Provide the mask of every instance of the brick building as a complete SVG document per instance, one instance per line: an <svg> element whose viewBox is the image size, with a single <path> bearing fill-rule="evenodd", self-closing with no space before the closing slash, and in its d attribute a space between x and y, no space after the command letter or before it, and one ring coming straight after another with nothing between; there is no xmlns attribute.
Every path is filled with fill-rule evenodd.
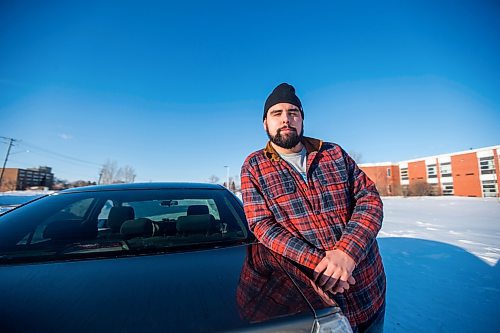
<svg viewBox="0 0 500 333"><path fill-rule="evenodd" d="M50 167L42 166L38 168L18 169L20 168L5 168L5 169L0 187L0 192L6 191L17 190L23 190L27 189L31 187L43 187L52 188L54 181L54 176L52 172Z"/></svg>
<svg viewBox="0 0 500 333"><path fill-rule="evenodd" d="M404 195L408 194L421 195L449 195L479 197L499 197L500 163L500 146L493 146L478 149L421 158L393 163L388 162L382 163L360 164L360 168L376 183L380 193L384 195Z"/></svg>
<svg viewBox="0 0 500 333"><path fill-rule="evenodd" d="M400 174L399 166L397 163L385 162L381 163L375 163L359 164L360 168L367 174L369 178L375 182L378 190L380 194L385 196L390 195L401 195Z"/></svg>

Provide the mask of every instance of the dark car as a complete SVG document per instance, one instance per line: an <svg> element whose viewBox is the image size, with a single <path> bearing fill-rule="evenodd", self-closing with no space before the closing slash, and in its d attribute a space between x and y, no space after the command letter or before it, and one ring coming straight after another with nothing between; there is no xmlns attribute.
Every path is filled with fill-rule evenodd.
<svg viewBox="0 0 500 333"><path fill-rule="evenodd" d="M270 251L257 242L247 226L241 202L230 192L220 185L176 183L150 183L99 186L71 189L41 198L0 216L0 332L135 332L150 331L173 332L209 332L232 331L265 332L283 331L298 332L350 332L349 323L333 300L316 286L307 270Z"/></svg>

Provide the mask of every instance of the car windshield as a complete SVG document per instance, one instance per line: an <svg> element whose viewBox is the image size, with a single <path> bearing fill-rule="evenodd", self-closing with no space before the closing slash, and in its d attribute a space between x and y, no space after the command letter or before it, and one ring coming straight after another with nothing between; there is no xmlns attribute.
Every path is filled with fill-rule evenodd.
<svg viewBox="0 0 500 333"><path fill-rule="evenodd" d="M164 189L160 190L114 190L90 192L62 193L42 198L17 209L6 213L0 217L0 262L4 262L52 260L74 256L81 257L89 257L150 252L173 251L180 251L238 243L248 241L249 234L241 205L231 193L225 190L211 189Z"/></svg>

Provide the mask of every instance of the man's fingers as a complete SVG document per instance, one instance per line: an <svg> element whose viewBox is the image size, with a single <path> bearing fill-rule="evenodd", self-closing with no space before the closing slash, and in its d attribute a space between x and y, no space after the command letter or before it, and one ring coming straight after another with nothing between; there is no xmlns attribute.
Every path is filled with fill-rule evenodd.
<svg viewBox="0 0 500 333"><path fill-rule="evenodd" d="M335 274L335 268L331 266L328 266L326 270L320 275L318 280L317 281L318 285L323 288L326 289L325 287L329 281L331 277Z"/></svg>
<svg viewBox="0 0 500 333"><path fill-rule="evenodd" d="M337 287L333 292L333 294L342 293L345 291L343 287Z"/></svg>
<svg viewBox="0 0 500 333"><path fill-rule="evenodd" d="M328 265L328 261L326 257L324 257L316 267L313 274L314 280L317 280L319 275L323 273L326 269Z"/></svg>
<svg viewBox="0 0 500 333"><path fill-rule="evenodd" d="M347 282L352 275L351 274L344 270L342 270L341 276L338 278L342 281Z"/></svg>
<svg viewBox="0 0 500 333"><path fill-rule="evenodd" d="M346 282L339 280L338 282L331 291L335 294L338 293L342 293L348 290L350 286L347 282Z"/></svg>
<svg viewBox="0 0 500 333"><path fill-rule="evenodd" d="M332 290L335 286L338 281L332 278L329 278L327 282L323 288L324 290L329 291L327 290Z"/></svg>
<svg viewBox="0 0 500 333"><path fill-rule="evenodd" d="M354 285L356 282L355 278L351 275L347 281L350 285Z"/></svg>
<svg viewBox="0 0 500 333"><path fill-rule="evenodd" d="M339 281L337 285L340 287L338 288L342 288L346 291L349 290L350 286L349 283L343 281Z"/></svg>

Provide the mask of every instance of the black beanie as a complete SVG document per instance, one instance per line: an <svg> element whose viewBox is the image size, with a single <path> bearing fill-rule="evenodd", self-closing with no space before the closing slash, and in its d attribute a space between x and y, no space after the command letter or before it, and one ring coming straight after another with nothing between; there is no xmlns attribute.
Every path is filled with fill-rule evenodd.
<svg viewBox="0 0 500 333"><path fill-rule="evenodd" d="M295 92L295 88L293 86L286 83L281 83L276 87L268 97L265 103L264 108L263 120L266 118L268 109L276 104L281 103L289 103L297 106L300 110L303 119L304 115L300 99L296 96Z"/></svg>

